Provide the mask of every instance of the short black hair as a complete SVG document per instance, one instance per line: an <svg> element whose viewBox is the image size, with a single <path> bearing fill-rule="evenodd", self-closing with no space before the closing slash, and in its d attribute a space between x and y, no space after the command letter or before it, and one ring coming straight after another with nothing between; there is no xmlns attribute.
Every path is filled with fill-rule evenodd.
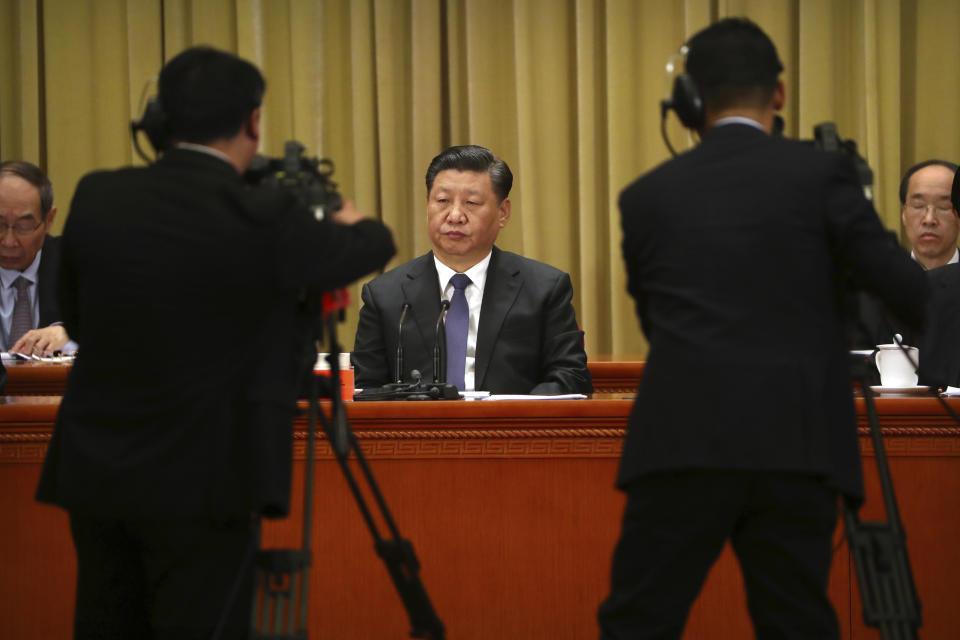
<svg viewBox="0 0 960 640"><path fill-rule="evenodd" d="M955 173L955 174L952 186L951 200L955 211L957 211L960 215L960 171Z"/></svg>
<svg viewBox="0 0 960 640"><path fill-rule="evenodd" d="M916 164L907 169L900 183L899 194L901 205L905 205L910 178L918 171L930 166L942 166L956 174L958 170L958 165L951 162L939 159L931 159Z"/></svg>
<svg viewBox="0 0 960 640"><path fill-rule="evenodd" d="M500 203L508 197L513 183L513 175L507 163L495 156L489 149L476 145L451 146L433 158L426 173L426 186L428 199L435 179L438 173L445 170L484 172L489 174L493 190Z"/></svg>
<svg viewBox="0 0 960 640"><path fill-rule="evenodd" d="M203 144L216 140L231 137L238 133L253 111L261 104L266 85L263 76L253 64L232 54L205 46L187 48L164 65L159 76L159 101L167 120L167 124L172 138L188 142Z"/></svg>
<svg viewBox="0 0 960 640"><path fill-rule="evenodd" d="M732 17L714 23L694 35L687 43L686 71L693 79L707 108L717 110L746 105L761 106L771 99L783 67L774 44L763 30L749 19Z"/></svg>
<svg viewBox="0 0 960 640"><path fill-rule="evenodd" d="M50 211L53 205L54 196L52 184L44 172L37 166L29 162L20 160L0 162L0 177L7 175L13 175L19 177L37 188L40 199L41 215L45 217Z"/></svg>

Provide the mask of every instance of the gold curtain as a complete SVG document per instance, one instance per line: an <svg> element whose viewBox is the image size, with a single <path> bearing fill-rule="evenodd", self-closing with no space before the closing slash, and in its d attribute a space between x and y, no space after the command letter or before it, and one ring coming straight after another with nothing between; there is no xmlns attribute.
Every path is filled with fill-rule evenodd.
<svg viewBox="0 0 960 640"><path fill-rule="evenodd" d="M960 160L960 124L957 120L960 3L948 0L415 0L0 0L0 158L26 158L46 168L55 185L63 223L76 180L86 171L135 163L127 123L139 114L142 95L164 61L189 45L209 44L238 53L260 65L268 79L262 152L278 156L286 139L303 141L310 153L333 158L341 192L392 227L400 250L394 265L427 251L423 175L431 157L447 145L473 143L491 147L515 172L514 216L498 244L569 271L575 283L575 302L590 353L642 354L646 351L625 286L619 243L618 194L625 184L668 157L659 133L658 101L667 91L664 63L694 31L725 15L745 15L757 21L774 39L785 65L788 100L784 113L788 136L810 138L814 123L835 121L842 136L855 139L875 171L876 205L887 227L900 230L897 188L904 168L928 157ZM693 143L672 119L667 129L676 147ZM343 342L350 347L356 312L343 330Z"/></svg>

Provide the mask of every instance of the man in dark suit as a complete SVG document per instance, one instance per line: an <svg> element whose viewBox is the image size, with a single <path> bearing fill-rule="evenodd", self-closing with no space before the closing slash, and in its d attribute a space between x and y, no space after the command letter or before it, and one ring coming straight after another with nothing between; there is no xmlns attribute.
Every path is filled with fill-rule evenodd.
<svg viewBox="0 0 960 640"><path fill-rule="evenodd" d="M918 342L920 348L919 379L921 384L937 387L960 387L960 264L953 262L927 272L930 283L930 299L924 331ZM951 204L954 217L960 210L960 171L955 171L952 181Z"/></svg>
<svg viewBox="0 0 960 640"><path fill-rule="evenodd" d="M258 149L263 78L252 64L223 52L198 46L171 58L159 74L159 99L167 139L160 160L148 167L88 174L79 182L63 234L62 303L67 330L83 345L67 385L38 491L38 499L67 508L78 560L75 632L77 638L239 638L247 636L259 515L285 515L289 506L292 424L300 379L313 361L306 352L312 315L300 307L301 292L337 288L385 264L394 252L390 231L348 206L320 221L288 192L244 188L241 176Z"/></svg>
<svg viewBox="0 0 960 640"><path fill-rule="evenodd" d="M58 289L60 254L59 238L47 235L58 209L53 205L53 190L50 181L39 167L24 161L7 161L0 164L0 269L2 292L0 296L0 350L47 356L58 350L75 350L76 344L71 342L61 322Z"/></svg>
<svg viewBox="0 0 960 640"><path fill-rule="evenodd" d="M433 357L437 322L443 300L451 301L445 324L447 350L446 379L461 390L482 390L494 393L535 394L592 393L592 380L586 365L582 331L578 328L572 303L572 287L569 275L550 266L494 247L495 239L510 218L511 206L509 195L513 178L508 165L481 146L451 146L433 159L426 175L427 199L427 226L433 250L380 276L363 287L361 308L353 355L357 387L378 387L390 382L411 381L411 371L418 370L426 382L434 378ZM397 359L401 316L402 321L403 368L397 377ZM464 282L459 294L456 281Z"/></svg>
<svg viewBox="0 0 960 640"><path fill-rule="evenodd" d="M911 255L927 272L931 280L940 267L957 263L959 256L957 245L960 217L951 202L951 187L957 174L957 164L945 160L931 159L913 165L905 172L900 184L901 220L912 249ZM892 343L894 334L900 334L904 344L921 347L923 355L942 356L921 345L922 335L912 331L887 311L873 296L863 294L859 295L859 320L853 346L860 349L872 348L876 345ZM951 301L943 297L945 290L942 281L931 285L931 307L951 306ZM928 323L936 323L939 311L928 316ZM921 358L921 370L925 358Z"/></svg>
<svg viewBox="0 0 960 640"><path fill-rule="evenodd" d="M730 540L743 570L750 613L758 638L837 638L837 619L826 595L839 493L859 501L862 485L849 367L839 301L840 275L849 268L862 284L917 324L922 314L925 283L922 270L899 248L864 197L849 159L769 135L785 96L777 50L763 31L746 19L725 19L696 34L688 43L686 73L676 97L687 123L702 134L700 146L663 164L625 188L620 199L628 287L651 348L631 417L617 481L628 496L620 539L614 552L610 594L598 612L603 638L680 638L690 606L726 540ZM694 84L704 108L684 99L682 88Z"/></svg>

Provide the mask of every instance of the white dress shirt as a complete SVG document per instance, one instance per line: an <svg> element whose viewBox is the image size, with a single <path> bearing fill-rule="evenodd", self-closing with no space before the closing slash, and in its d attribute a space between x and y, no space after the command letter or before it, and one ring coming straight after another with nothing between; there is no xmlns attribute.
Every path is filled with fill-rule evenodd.
<svg viewBox="0 0 960 640"><path fill-rule="evenodd" d="M469 312L468 331L464 377L465 390L470 391L475 390L475 370L477 335L484 288L488 267L492 254L492 250L484 259L463 273L469 277L471 282L464 290ZM452 297L454 288L450 280L457 272L442 263L434 256L440 288L441 299L449 301Z"/></svg>

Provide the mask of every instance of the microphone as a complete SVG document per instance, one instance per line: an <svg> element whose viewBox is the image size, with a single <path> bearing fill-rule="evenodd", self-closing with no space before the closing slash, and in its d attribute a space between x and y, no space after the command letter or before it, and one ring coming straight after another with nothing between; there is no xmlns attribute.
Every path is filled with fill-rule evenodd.
<svg viewBox="0 0 960 640"><path fill-rule="evenodd" d="M396 355L395 380L397 384L403 383L403 369L404 371L403 360L404 356L403 351L403 328L405 319L408 311L412 306L408 303L404 301L398 325L398 341Z"/></svg>
<svg viewBox="0 0 960 640"><path fill-rule="evenodd" d="M441 300L441 310L437 318L435 329L435 341L433 353L434 383L437 384L446 382L446 340L444 328L444 317L451 304L448 300Z"/></svg>

